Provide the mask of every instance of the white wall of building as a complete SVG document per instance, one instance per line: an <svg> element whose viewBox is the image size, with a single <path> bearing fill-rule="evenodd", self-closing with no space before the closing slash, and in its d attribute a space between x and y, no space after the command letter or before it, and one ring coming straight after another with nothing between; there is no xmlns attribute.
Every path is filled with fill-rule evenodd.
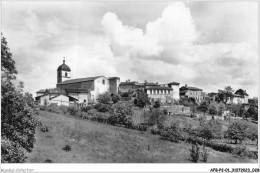
<svg viewBox="0 0 260 173"><path fill-rule="evenodd" d="M62 73L62 82L67 80L71 79L71 72L65 71L60 72ZM67 72L67 76L66 78L66 74Z"/></svg>
<svg viewBox="0 0 260 173"><path fill-rule="evenodd" d="M179 100L180 99L179 86L180 85L171 85L172 90L173 89L172 93L173 97L173 99Z"/></svg>
<svg viewBox="0 0 260 173"><path fill-rule="evenodd" d="M46 102L48 106L49 102L49 95L44 96L40 97L40 105L45 105L45 101Z"/></svg>
<svg viewBox="0 0 260 173"><path fill-rule="evenodd" d="M85 99L86 102L84 103L88 104L89 94L87 93L69 93L69 96L74 97L72 98L78 99L78 103L83 103Z"/></svg>
<svg viewBox="0 0 260 173"><path fill-rule="evenodd" d="M94 91L89 92L91 93L91 100L95 99L93 100L96 101L96 98L97 100L99 94L102 94L108 91L109 91L109 80L105 77L100 77L94 80Z"/></svg>
<svg viewBox="0 0 260 173"><path fill-rule="evenodd" d="M48 101L51 103L55 103L59 105L59 106L62 105L69 106L69 97L64 95L60 95Z"/></svg>

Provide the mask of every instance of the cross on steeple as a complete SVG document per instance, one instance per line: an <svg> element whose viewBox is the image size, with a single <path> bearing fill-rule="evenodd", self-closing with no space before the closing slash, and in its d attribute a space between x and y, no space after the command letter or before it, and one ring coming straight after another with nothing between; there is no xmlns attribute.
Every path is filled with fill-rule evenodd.
<svg viewBox="0 0 260 173"><path fill-rule="evenodd" d="M63 63L65 63L65 57L63 57Z"/></svg>

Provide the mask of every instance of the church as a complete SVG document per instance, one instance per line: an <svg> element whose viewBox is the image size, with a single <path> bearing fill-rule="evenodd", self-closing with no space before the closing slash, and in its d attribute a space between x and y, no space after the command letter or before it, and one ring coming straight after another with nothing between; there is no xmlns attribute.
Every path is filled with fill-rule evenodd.
<svg viewBox="0 0 260 173"><path fill-rule="evenodd" d="M120 77L110 77L100 76L90 77L71 79L71 71L70 67L66 64L64 59L62 64L58 67L57 72L57 81L56 88L42 89L36 92L35 100L41 105L47 105L51 103L54 103L58 105L64 105L68 106L78 104L85 105L92 104L96 102L99 95L109 91L112 94L118 94L118 89L120 81Z"/></svg>

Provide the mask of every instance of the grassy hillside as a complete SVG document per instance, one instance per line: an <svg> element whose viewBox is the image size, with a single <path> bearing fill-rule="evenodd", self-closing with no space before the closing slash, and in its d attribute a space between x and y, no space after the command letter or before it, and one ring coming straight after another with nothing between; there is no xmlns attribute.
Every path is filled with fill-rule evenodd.
<svg viewBox="0 0 260 173"><path fill-rule="evenodd" d="M44 132L37 130L37 141L34 150L29 156L27 160L28 163L42 163L48 160L57 163L190 163L189 149L191 148L191 145L186 143L174 143L167 141L161 140L159 136L150 134L149 132L142 132L113 126L90 121L77 119L73 117L41 111L40 114L40 119L43 125L47 126L49 130L48 132ZM231 163L238 162L243 163L250 162L250 160L236 157L230 154L219 152L209 149L210 153L208 162L215 163ZM63 148L67 145L71 146L71 151L64 151Z"/></svg>

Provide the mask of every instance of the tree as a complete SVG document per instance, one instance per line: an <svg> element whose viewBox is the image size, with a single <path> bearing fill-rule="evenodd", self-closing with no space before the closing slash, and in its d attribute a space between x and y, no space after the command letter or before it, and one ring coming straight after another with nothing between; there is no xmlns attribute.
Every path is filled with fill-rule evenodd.
<svg viewBox="0 0 260 173"><path fill-rule="evenodd" d="M213 115L217 114L217 110L215 106L214 105L210 105L209 110L209 114Z"/></svg>
<svg viewBox="0 0 260 173"><path fill-rule="evenodd" d="M209 140L214 139L218 139L222 137L222 126L220 122L216 120L214 120L206 121L205 119L201 119L197 130L198 130L198 136L199 136L205 139Z"/></svg>
<svg viewBox="0 0 260 173"><path fill-rule="evenodd" d="M218 111L218 115L221 116L222 116L222 115L224 112L226 108L224 103L222 102L219 103Z"/></svg>
<svg viewBox="0 0 260 173"><path fill-rule="evenodd" d="M258 113L254 107L250 106L247 111L249 115L249 117L254 117L255 114L259 114Z"/></svg>
<svg viewBox="0 0 260 173"><path fill-rule="evenodd" d="M4 38L1 32L1 63L2 79L10 80L12 79L16 79L15 74L17 74L17 71L15 66L15 62L12 58L12 53L10 52L10 48L8 47L7 42L5 36Z"/></svg>
<svg viewBox="0 0 260 173"><path fill-rule="evenodd" d="M160 106L160 102L161 101L157 100L154 102L154 106L152 107L156 108L159 108Z"/></svg>
<svg viewBox="0 0 260 173"><path fill-rule="evenodd" d="M203 112L204 112L204 116L205 114L206 113L208 109L208 105L206 101L204 101L199 105L198 110L199 110Z"/></svg>
<svg viewBox="0 0 260 173"><path fill-rule="evenodd" d="M158 109L153 109L151 110L149 118L148 123L150 126L157 125L159 126L157 127L162 127L164 122L166 119L166 113L157 108Z"/></svg>
<svg viewBox="0 0 260 173"><path fill-rule="evenodd" d="M233 96L233 93L234 91L231 86L227 86L223 89L225 90L219 90L218 96L217 100L219 101L223 101L226 105L228 98L229 98Z"/></svg>
<svg viewBox="0 0 260 173"><path fill-rule="evenodd" d="M232 140L235 140L236 145L237 144L239 140L241 143L245 138L246 140L247 134L247 130L248 126L245 124L241 122L235 122L228 126L227 132L226 130L225 135L225 137Z"/></svg>
<svg viewBox="0 0 260 173"><path fill-rule="evenodd" d="M106 92L102 94L99 94L97 100L99 103L105 104L109 104L112 100L110 92Z"/></svg>
<svg viewBox="0 0 260 173"><path fill-rule="evenodd" d="M14 60L12 59L12 55L7 45L6 39L3 36L1 39L1 78L1 139L1 159L3 163L21 163L25 161L27 153L31 151L35 142L35 129L38 122L36 118L37 111L31 94L23 92L23 84L24 83L20 82L18 88L13 84L13 80L17 78L15 75L17 73Z"/></svg>
<svg viewBox="0 0 260 173"><path fill-rule="evenodd" d="M141 89L137 89L136 91L137 97L136 95L135 105L141 108L143 108L147 105L150 104L147 93L146 93Z"/></svg>
<svg viewBox="0 0 260 173"><path fill-rule="evenodd" d="M242 105L239 109L238 114L239 117L244 117L245 111L244 105L243 107Z"/></svg>
<svg viewBox="0 0 260 173"><path fill-rule="evenodd" d="M120 95L116 94L112 94L112 99L113 103L118 103L116 102L120 101Z"/></svg>

